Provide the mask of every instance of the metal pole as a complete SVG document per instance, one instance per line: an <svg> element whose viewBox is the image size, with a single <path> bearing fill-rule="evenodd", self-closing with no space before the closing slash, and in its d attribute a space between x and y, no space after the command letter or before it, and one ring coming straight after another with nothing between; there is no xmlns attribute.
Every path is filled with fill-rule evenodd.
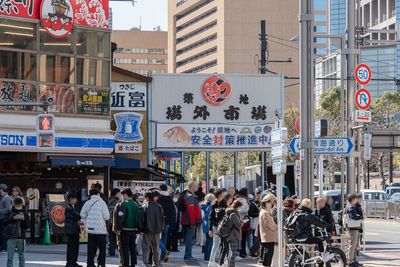
<svg viewBox="0 0 400 267"><path fill-rule="evenodd" d="M266 52L267 48L266 28L266 24L265 20L261 20L261 29L259 38L260 42L260 73L262 74L266 74L267 66Z"/></svg>
<svg viewBox="0 0 400 267"><path fill-rule="evenodd" d="M278 266L284 266L284 258L283 239L283 216L282 212L283 192L283 185L285 177L285 174L281 174L276 176L277 178L277 210L278 230Z"/></svg>
<svg viewBox="0 0 400 267"><path fill-rule="evenodd" d="M393 167L393 152L390 152L389 155L389 184L392 184L393 182L393 170L394 172Z"/></svg>
<svg viewBox="0 0 400 267"><path fill-rule="evenodd" d="M343 50L345 46L345 41L342 37L341 42L341 74L340 83L341 87L340 96L340 128L341 136L345 136L345 86L346 68L345 66L346 56ZM342 205L341 206L341 210L345 209L344 208L345 198L345 185L344 181L345 177L344 175L345 169L345 160L343 156L341 158L340 171L341 169L341 201Z"/></svg>
<svg viewBox="0 0 400 267"><path fill-rule="evenodd" d="M171 161L167 160L165 162L165 168L167 172L170 172L170 162ZM166 180L166 183L169 187L170 183L170 179L168 177Z"/></svg>
<svg viewBox="0 0 400 267"><path fill-rule="evenodd" d="M368 160L367 163L367 189L370 189L370 160Z"/></svg>
<svg viewBox="0 0 400 267"><path fill-rule="evenodd" d="M300 3L300 65L301 88L300 97L301 121L301 141L300 145L301 153L301 198L312 198L311 191L311 187L313 179L313 141L314 116L313 112L314 108L314 91L313 80L314 76L313 47L314 42L313 37L314 28L313 27L313 0L301 0Z"/></svg>
<svg viewBox="0 0 400 267"><path fill-rule="evenodd" d="M346 116L347 124L347 136L352 138L352 129L351 129L353 125L352 120L352 113L354 110L354 106L355 84L353 74L355 66L355 15L355 0L347 0L347 51L347 112ZM350 156L346 158L347 166L347 194L353 193L355 190L355 179L354 156L350 155ZM354 138L353 141L354 144Z"/></svg>
<svg viewBox="0 0 400 267"><path fill-rule="evenodd" d="M205 165L206 171L206 192L210 191L209 190L210 174L210 152L208 151L206 151L206 167Z"/></svg>
<svg viewBox="0 0 400 267"><path fill-rule="evenodd" d="M357 192L359 193L361 189L361 171L360 173L361 167L361 158L359 157L357 157L357 178L356 182L357 188ZM359 128L357 131L357 151L361 151L361 132Z"/></svg>
<svg viewBox="0 0 400 267"><path fill-rule="evenodd" d="M181 175L186 178L185 175L185 165L184 156L184 152L181 152ZM183 192L184 187L184 183L182 183L180 187L181 187L181 192Z"/></svg>
<svg viewBox="0 0 400 267"><path fill-rule="evenodd" d="M237 180L238 176L237 163L237 152L234 152L234 187L237 188Z"/></svg>
<svg viewBox="0 0 400 267"><path fill-rule="evenodd" d="M265 152L261 152L261 179L262 185L261 185L263 189L264 190L268 189L266 187L266 182L267 178L266 180L265 167L265 158L266 160L265 154L266 154Z"/></svg>
<svg viewBox="0 0 400 267"><path fill-rule="evenodd" d="M319 196L322 197L323 195L323 171L324 173L323 164L323 157L324 156L320 155L318 157L318 171L319 187Z"/></svg>

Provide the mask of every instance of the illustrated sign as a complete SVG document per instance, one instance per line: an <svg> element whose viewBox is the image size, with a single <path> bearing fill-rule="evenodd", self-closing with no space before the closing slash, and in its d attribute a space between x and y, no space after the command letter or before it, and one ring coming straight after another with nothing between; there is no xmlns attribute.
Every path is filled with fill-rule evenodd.
<svg viewBox="0 0 400 267"><path fill-rule="evenodd" d="M42 25L53 37L60 38L72 29L74 25L78 25L102 28L108 28L109 24L109 0L24 0L0 0L0 15L41 20Z"/></svg>
<svg viewBox="0 0 400 267"><path fill-rule="evenodd" d="M136 82L112 82L111 95L111 110L128 111L146 111L147 108L146 103L146 83Z"/></svg>
<svg viewBox="0 0 400 267"><path fill-rule="evenodd" d="M351 151L353 147L353 144L350 138L344 137L328 137L324 138L314 138L314 154L337 154L348 155ZM294 137L290 142L289 146L293 154L300 154L300 137Z"/></svg>
<svg viewBox="0 0 400 267"><path fill-rule="evenodd" d="M46 194L47 206L48 206L50 222L50 226L52 227L52 233L55 234L60 233L64 233L65 221L66 196L67 195L59 194Z"/></svg>
<svg viewBox="0 0 400 267"><path fill-rule="evenodd" d="M365 110L355 110L355 121L357 122L361 122L368 123L372 121L372 115L371 111Z"/></svg>
<svg viewBox="0 0 400 267"><path fill-rule="evenodd" d="M137 193L143 195L151 189L154 188L159 188L161 184L165 184L165 182L163 181L142 181L130 180L132 181L126 180L115 180L113 183L113 188L121 188L119 189L131 188L133 192L133 193Z"/></svg>
<svg viewBox="0 0 400 267"><path fill-rule="evenodd" d="M371 104L372 100L370 93L367 89L362 88L362 89L357 90L355 97L355 100L357 107L363 110L365 110L369 108Z"/></svg>
<svg viewBox="0 0 400 267"><path fill-rule="evenodd" d="M272 125L276 119L276 114L283 110L283 80L281 75L217 75L195 74L156 74L153 78L151 90L152 106L149 116L151 121L152 131L156 134L151 142L151 149L157 149L162 147L173 147L166 145L166 137L163 137L164 131L174 127L181 127L190 135L193 129L213 127L232 127L236 130L246 128L262 127ZM214 147L230 149L250 147L254 148L265 149L265 145L262 141L257 144L245 145L241 142L237 144L222 145L217 143ZM185 144L179 144L179 147L190 149L199 145L192 146L189 141ZM262 131L249 134L260 135ZM206 143L205 147L213 147ZM163 131L158 131L161 126ZM194 140L198 137L193 136Z"/></svg>
<svg viewBox="0 0 400 267"><path fill-rule="evenodd" d="M115 145L115 153L122 154L141 154L143 150L142 149L142 144L136 144L138 143L130 144L125 144L119 143Z"/></svg>
<svg viewBox="0 0 400 267"><path fill-rule="evenodd" d="M31 84L2 81L0 80L0 102L10 102L14 101L21 102L29 102L36 101L36 87ZM31 111L33 107L1 107L1 109L23 110L27 110Z"/></svg>
<svg viewBox="0 0 400 267"><path fill-rule="evenodd" d="M122 142L135 142L139 141L143 139L142 133L140 129L140 126L143 118L142 114L126 112L114 114L114 117L117 127L115 134L115 140Z"/></svg>
<svg viewBox="0 0 400 267"><path fill-rule="evenodd" d="M87 114L91 114L102 115L109 114L110 104L110 100L109 91L104 89L84 88L80 88L79 93L78 108L80 113Z"/></svg>
<svg viewBox="0 0 400 267"><path fill-rule="evenodd" d="M183 150L226 149L234 148L264 150L270 147L270 134L272 129L271 125L264 124L255 126L253 125L246 126L215 124L201 124L197 125L187 124L157 124L156 131L156 147L161 150L163 149L179 151Z"/></svg>
<svg viewBox="0 0 400 267"><path fill-rule="evenodd" d="M354 75L355 77L355 78L360 85L366 85L370 82L372 75L371 69L370 69L368 65L364 64L360 64L356 66Z"/></svg>

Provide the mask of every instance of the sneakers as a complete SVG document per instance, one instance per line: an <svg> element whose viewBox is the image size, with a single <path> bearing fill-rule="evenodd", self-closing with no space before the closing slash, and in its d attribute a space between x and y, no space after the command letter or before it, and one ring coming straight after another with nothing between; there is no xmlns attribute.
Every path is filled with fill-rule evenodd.
<svg viewBox="0 0 400 267"><path fill-rule="evenodd" d="M334 258L335 255L332 253L323 252L325 253L321 253L322 261L325 263L329 261Z"/></svg>

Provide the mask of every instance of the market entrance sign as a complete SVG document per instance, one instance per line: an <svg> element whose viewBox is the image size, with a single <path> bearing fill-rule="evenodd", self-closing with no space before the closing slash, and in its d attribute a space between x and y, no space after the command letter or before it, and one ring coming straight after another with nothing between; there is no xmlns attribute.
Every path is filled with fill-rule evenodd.
<svg viewBox="0 0 400 267"><path fill-rule="evenodd" d="M217 75L195 74L160 74L154 76L150 92L152 101L150 115L152 138L150 147L154 150L185 151L198 150L217 150L221 149L230 150L266 150L271 146L269 140L272 127L277 118L275 114L280 114L283 109L283 80L281 75Z"/></svg>

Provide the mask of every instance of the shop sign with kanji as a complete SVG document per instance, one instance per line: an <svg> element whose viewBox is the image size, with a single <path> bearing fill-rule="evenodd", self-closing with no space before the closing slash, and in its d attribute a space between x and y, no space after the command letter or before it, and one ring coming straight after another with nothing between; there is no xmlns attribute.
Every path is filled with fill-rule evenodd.
<svg viewBox="0 0 400 267"><path fill-rule="evenodd" d="M111 110L126 111L146 111L147 108L146 103L146 83L136 82L113 82L111 92Z"/></svg>
<svg viewBox="0 0 400 267"><path fill-rule="evenodd" d="M221 124L200 124L196 125L190 124L157 124L157 130L156 145L157 149L197 150L198 149L205 150L230 149L234 148L247 150L251 149L259 150L265 148L270 147L270 133L272 129L271 125L266 124L252 125L245 125L241 126L237 125Z"/></svg>

